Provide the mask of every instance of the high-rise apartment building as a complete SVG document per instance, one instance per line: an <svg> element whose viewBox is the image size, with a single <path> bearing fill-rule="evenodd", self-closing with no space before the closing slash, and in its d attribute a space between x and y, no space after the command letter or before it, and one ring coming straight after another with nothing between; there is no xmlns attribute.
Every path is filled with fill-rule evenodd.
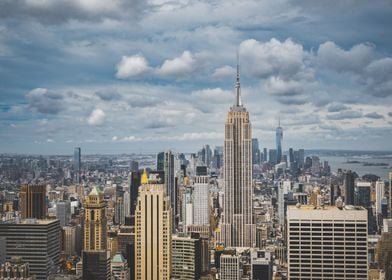
<svg viewBox="0 0 392 280"><path fill-rule="evenodd" d="M295 206L288 206L287 217L287 236L288 258L288 279L292 280L309 279L319 280L328 279L349 279L366 280L368 271L367 214L367 210L362 207L350 206L341 207L327 206L323 207L319 206L315 209L313 205L304 205L299 207Z"/></svg>
<svg viewBox="0 0 392 280"><path fill-rule="evenodd" d="M106 207L106 203L104 199L103 192L96 186L94 186L91 192L86 198L84 205L84 244L83 249L86 251L95 250L106 250L107 246L107 226Z"/></svg>
<svg viewBox="0 0 392 280"><path fill-rule="evenodd" d="M281 162L283 153L282 152L282 146L283 134L283 130L281 126L280 125L280 118L279 120L279 124L277 128L276 129L276 151L277 159L276 157L277 163L279 163Z"/></svg>
<svg viewBox="0 0 392 280"><path fill-rule="evenodd" d="M135 279L139 280L144 279L170 279L171 273L171 257L172 215L169 197L167 196L165 186L159 183L158 177L151 175L149 179L145 171L142 177L136 209L135 236Z"/></svg>
<svg viewBox="0 0 392 280"><path fill-rule="evenodd" d="M19 192L20 200L20 208L22 219L28 218L45 219L47 214L46 195L46 185L36 185L26 184L21 186L20 193Z"/></svg>
<svg viewBox="0 0 392 280"><path fill-rule="evenodd" d="M224 192L223 211L221 229L221 239L227 247L252 247L255 243L255 226L253 223L253 211L252 196L253 192L252 185L252 130L248 111L243 105L241 100L239 68L237 65L236 96L236 101L228 113L225 125L224 154Z"/></svg>
<svg viewBox="0 0 392 280"><path fill-rule="evenodd" d="M5 238L6 242L5 250L6 260L9 261L14 257L21 257L23 261L29 263L30 274L35 275L37 280L46 280L49 275L57 272L60 252L60 244L59 240L60 234L60 224L58 220L28 219L20 221L16 221L0 222L0 238Z"/></svg>

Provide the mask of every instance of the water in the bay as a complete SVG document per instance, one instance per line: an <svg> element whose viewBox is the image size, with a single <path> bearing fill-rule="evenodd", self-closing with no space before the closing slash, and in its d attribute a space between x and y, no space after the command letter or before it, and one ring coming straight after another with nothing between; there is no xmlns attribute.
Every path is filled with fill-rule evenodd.
<svg viewBox="0 0 392 280"><path fill-rule="evenodd" d="M385 153L379 152L342 152L328 153L324 152L312 152L311 154L320 156L320 162L328 161L332 171L336 172L338 168L347 170L349 169L356 172L360 176L367 174L373 174L379 177L384 180L388 180L389 172L392 172L392 152L386 152Z"/></svg>

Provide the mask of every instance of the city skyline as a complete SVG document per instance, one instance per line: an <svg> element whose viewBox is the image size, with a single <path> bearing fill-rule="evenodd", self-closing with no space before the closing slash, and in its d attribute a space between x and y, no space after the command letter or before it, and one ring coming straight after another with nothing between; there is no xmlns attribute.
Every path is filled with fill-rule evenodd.
<svg viewBox="0 0 392 280"><path fill-rule="evenodd" d="M284 151L289 147L311 149L391 150L392 102L390 73L392 68L392 39L382 35L392 10L392 6L386 0L371 4L366 1L319 3L257 1L235 2L180 2L151 1L132 6L123 1L102 4L97 1L22 1L16 5L14 1L4 1L1 6L0 33L0 118L1 153L67 154L75 147L81 147L85 154L104 153L155 152L168 149L188 151L207 143L222 146L225 111L235 97L232 87L235 74L235 53L240 52L242 78L247 86L243 88L244 100L252 117L253 136L259 139L261 147L274 147L275 133L279 117L284 131ZM204 18L190 16L202 13Z"/></svg>

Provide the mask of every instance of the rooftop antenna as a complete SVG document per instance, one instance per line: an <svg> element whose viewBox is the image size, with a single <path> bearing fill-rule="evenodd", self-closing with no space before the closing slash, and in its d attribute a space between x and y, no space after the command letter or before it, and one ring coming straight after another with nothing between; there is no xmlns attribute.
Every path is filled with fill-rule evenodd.
<svg viewBox="0 0 392 280"><path fill-rule="evenodd" d="M237 73L235 89L236 87L236 106L242 106L242 103L240 89L240 68L239 57L239 53L237 50Z"/></svg>

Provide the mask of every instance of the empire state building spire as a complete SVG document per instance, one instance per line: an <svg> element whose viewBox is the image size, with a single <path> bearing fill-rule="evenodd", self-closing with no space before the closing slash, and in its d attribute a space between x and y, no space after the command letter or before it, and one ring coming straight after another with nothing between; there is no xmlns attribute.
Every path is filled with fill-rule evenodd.
<svg viewBox="0 0 392 280"><path fill-rule="evenodd" d="M237 107L242 106L240 83L240 71L239 60L239 56L237 53L237 74L235 87L236 89L236 105Z"/></svg>

